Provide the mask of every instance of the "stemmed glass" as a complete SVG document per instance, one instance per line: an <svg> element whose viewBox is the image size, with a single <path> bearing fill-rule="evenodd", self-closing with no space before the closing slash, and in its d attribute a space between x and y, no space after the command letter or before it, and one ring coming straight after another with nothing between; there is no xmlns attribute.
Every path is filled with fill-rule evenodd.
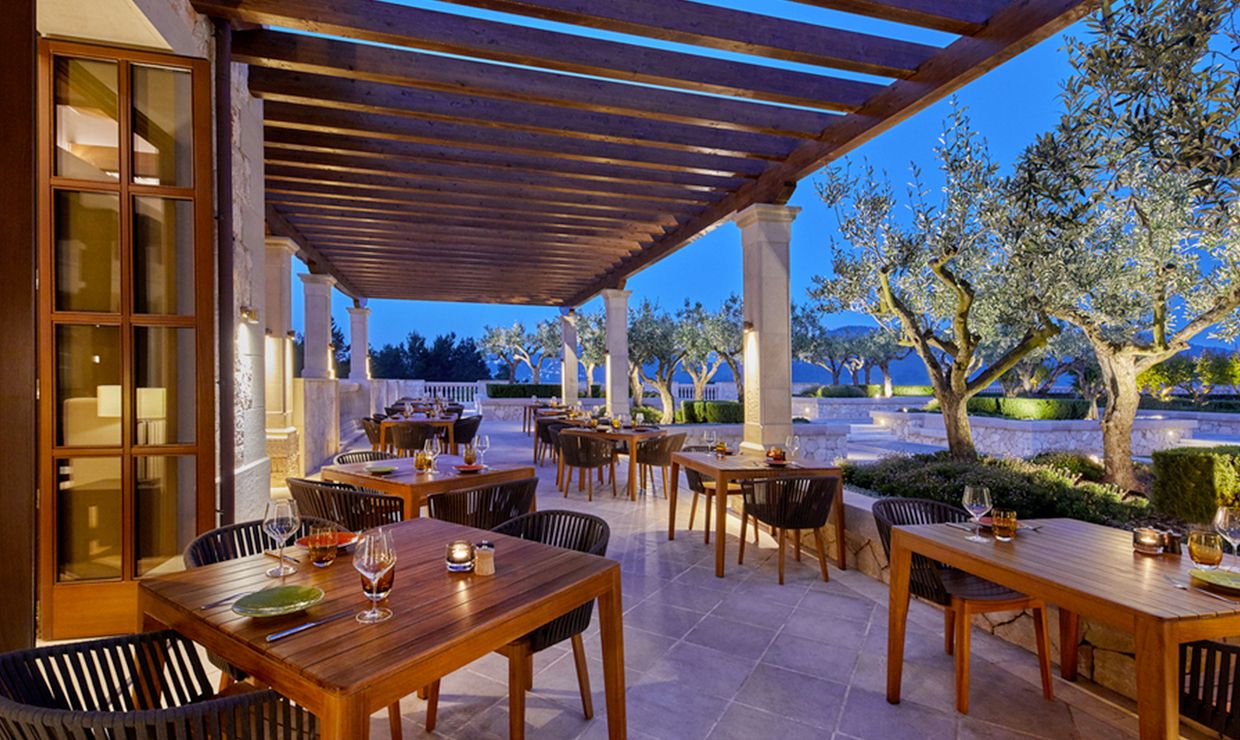
<svg viewBox="0 0 1240 740"><path fill-rule="evenodd" d="M1237 543L1240 543L1240 508L1234 507L1218 507L1213 520L1214 527L1218 532L1232 547L1234 557L1240 562L1240 551L1237 551Z"/></svg>
<svg viewBox="0 0 1240 740"><path fill-rule="evenodd" d="M798 459L801 448L801 441L799 435L790 435L786 438L785 447L787 458L789 461Z"/></svg>
<svg viewBox="0 0 1240 740"><path fill-rule="evenodd" d="M973 518L974 524L974 531L966 540L977 542L988 542L987 538L980 535L980 518L992 509L992 503L988 487L965 485L962 501L963 506Z"/></svg>
<svg viewBox="0 0 1240 740"><path fill-rule="evenodd" d="M300 524L300 517L296 501L286 499L282 500L272 500L267 503L263 526L265 531L277 544L279 564L265 572L268 577L282 577L295 573L296 569L287 563L284 558L284 547L289 538L298 531Z"/></svg>
<svg viewBox="0 0 1240 740"><path fill-rule="evenodd" d="M485 467L485 455L490 446L489 436L485 434L482 434L477 436L474 442L475 449L479 454L478 464Z"/></svg>
<svg viewBox="0 0 1240 740"><path fill-rule="evenodd" d="M390 534L382 528L363 531L355 545L353 564L361 576L364 595L371 601L369 609L356 615L356 621L365 624L374 624L391 618L392 610L378 607L378 603L388 596L394 584L396 553Z"/></svg>

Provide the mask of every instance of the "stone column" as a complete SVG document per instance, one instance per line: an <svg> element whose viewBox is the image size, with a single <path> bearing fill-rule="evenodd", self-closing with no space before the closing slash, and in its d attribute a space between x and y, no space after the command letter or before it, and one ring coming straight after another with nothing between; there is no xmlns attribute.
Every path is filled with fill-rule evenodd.
<svg viewBox="0 0 1240 740"><path fill-rule="evenodd" d="M265 240L265 346L266 430L267 454L271 461L270 489L284 489L286 478L302 476L300 439L294 420L294 387L292 370L291 303L292 260L297 251L295 243L287 237L267 236Z"/></svg>
<svg viewBox="0 0 1240 740"><path fill-rule="evenodd" d="M737 214L733 219L741 230L743 257L743 314L745 322L743 364L745 386L743 447L760 450L772 445L781 445L792 430L791 398L790 277L789 247L791 224L801 209L785 205L755 204Z"/></svg>
<svg viewBox="0 0 1240 740"><path fill-rule="evenodd" d="M600 292L605 304L605 331L606 343L605 374L606 404L608 414L627 414L630 410L628 387L629 381L629 367L627 331L628 325L628 299L632 291L617 289L607 289Z"/></svg>
<svg viewBox="0 0 1240 740"><path fill-rule="evenodd" d="M347 309L350 315L350 365L349 380L365 381L370 379L370 374L368 348L368 318L371 310L363 305L351 307Z"/></svg>
<svg viewBox="0 0 1240 740"><path fill-rule="evenodd" d="M300 274L304 289L304 304L305 320L303 378L327 379L332 377L329 346L331 341L331 291L336 279L330 275L310 274Z"/></svg>
<svg viewBox="0 0 1240 740"><path fill-rule="evenodd" d="M562 342L561 395L565 402L571 404L578 398L578 374L579 370L578 351L578 337L575 311L571 309L561 309L560 325Z"/></svg>

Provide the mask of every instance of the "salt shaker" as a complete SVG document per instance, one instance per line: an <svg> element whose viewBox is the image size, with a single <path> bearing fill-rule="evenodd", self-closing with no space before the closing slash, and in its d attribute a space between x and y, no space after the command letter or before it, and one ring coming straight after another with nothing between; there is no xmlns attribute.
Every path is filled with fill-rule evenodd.
<svg viewBox="0 0 1240 740"><path fill-rule="evenodd" d="M487 576L494 575L495 571L495 549L493 544L489 541L481 541L476 544L475 549L475 557L476 559L474 571L476 575Z"/></svg>

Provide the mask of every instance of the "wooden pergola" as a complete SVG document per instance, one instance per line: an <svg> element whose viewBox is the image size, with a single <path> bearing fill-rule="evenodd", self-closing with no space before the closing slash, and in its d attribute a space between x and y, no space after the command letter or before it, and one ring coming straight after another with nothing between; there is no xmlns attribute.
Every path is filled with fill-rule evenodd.
<svg viewBox="0 0 1240 740"><path fill-rule="evenodd" d="M1078 19L1096 4L1090 0L797 0L810 5L947 32L956 38L939 47L681 0L450 0L465 6L624 34L650 43L622 42L372 0L194 0L199 12L232 22L232 60L250 65L249 90L265 100L265 167L268 229L295 240L313 271L334 275L342 291L361 297L575 306L676 250L750 204L786 202L798 180ZM818 73L735 60L735 53L822 68ZM721 59L671 50L664 41L732 52Z"/></svg>

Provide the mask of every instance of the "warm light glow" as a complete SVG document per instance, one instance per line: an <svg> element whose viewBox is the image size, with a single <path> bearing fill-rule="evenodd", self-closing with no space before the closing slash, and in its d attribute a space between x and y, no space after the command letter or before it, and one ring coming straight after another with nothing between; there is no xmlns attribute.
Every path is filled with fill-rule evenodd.
<svg viewBox="0 0 1240 740"><path fill-rule="evenodd" d="M97 389L97 417L102 418L120 418L122 414L121 409L121 385L100 385Z"/></svg>
<svg viewBox="0 0 1240 740"><path fill-rule="evenodd" d="M137 388L137 419L163 419L167 417L166 402L167 389L161 387Z"/></svg>
<svg viewBox="0 0 1240 740"><path fill-rule="evenodd" d="M242 321L249 324L257 324L259 319L257 310L248 306L242 305L239 309L239 316Z"/></svg>

